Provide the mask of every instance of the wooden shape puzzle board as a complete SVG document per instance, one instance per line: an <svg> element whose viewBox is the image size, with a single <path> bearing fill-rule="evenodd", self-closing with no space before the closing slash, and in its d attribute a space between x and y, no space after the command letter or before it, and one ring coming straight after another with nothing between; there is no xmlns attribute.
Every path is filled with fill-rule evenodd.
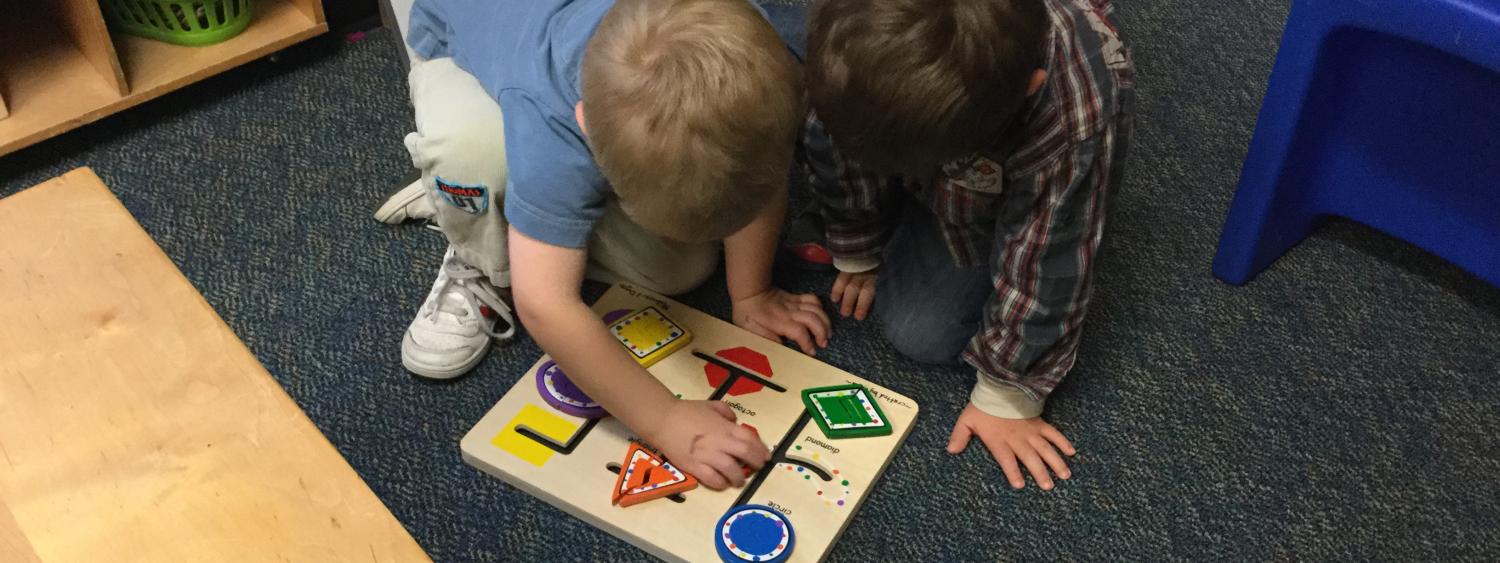
<svg viewBox="0 0 1500 563"><path fill-rule="evenodd" d="M739 422L750 424L773 451L773 462L751 477L745 488L713 492L706 487L624 508L611 504L611 492L634 435L615 419L585 420L555 410L540 398L534 378L547 357L539 360L462 439L461 448L465 461L652 554L671 561L718 561L714 540L719 519L731 508L744 504L766 505L781 512L793 526L797 544L787 561L814 562L825 558L909 433L919 411L916 401L692 309L625 284L610 289L592 308L601 315L653 307L694 335L692 345L655 363L648 371L684 399L722 399L738 413ZM801 390L850 383L863 384L875 396L894 431L888 436L829 440L805 412ZM762 380L725 374L730 365L756 371ZM729 360L721 366L699 357L699 353Z"/></svg>

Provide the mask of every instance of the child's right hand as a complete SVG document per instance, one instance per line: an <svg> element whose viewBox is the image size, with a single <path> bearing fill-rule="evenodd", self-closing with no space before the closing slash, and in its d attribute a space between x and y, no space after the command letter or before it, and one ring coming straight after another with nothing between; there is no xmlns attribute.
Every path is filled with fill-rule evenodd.
<svg viewBox="0 0 1500 563"><path fill-rule="evenodd" d="M874 301L879 268L865 272L855 273L839 272L830 294L830 298L832 302L840 305L840 315L847 318L852 314L856 320L865 320Z"/></svg>
<svg viewBox="0 0 1500 563"><path fill-rule="evenodd" d="M657 424L658 428L651 436L643 436L674 465L692 475L708 488L718 490L728 486L741 487L745 482L746 474L743 467L759 470L770 459L771 453L754 433L736 423L736 415L727 405L719 401L677 400Z"/></svg>

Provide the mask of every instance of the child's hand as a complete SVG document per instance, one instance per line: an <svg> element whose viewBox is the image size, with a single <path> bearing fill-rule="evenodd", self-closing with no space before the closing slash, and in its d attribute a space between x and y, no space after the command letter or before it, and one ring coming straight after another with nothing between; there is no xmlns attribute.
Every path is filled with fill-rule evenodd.
<svg viewBox="0 0 1500 563"><path fill-rule="evenodd" d="M763 293L734 302L732 316L735 324L772 341L779 342L784 338L796 342L805 354L815 357L817 348L826 348L831 331L831 321L822 308L820 300L813 294L794 294L772 287Z"/></svg>
<svg viewBox="0 0 1500 563"><path fill-rule="evenodd" d="M736 415L727 405L719 401L701 401L677 400L659 421L657 433L644 437L653 445L674 465L692 475L708 488L718 490L728 486L741 487L745 481L744 465L758 471L770 458L770 452L753 432L735 423Z"/></svg>
<svg viewBox="0 0 1500 563"><path fill-rule="evenodd" d="M1061 479L1069 479L1071 474L1059 451L1068 456L1074 455L1076 451L1069 441L1051 425L1040 418L1018 419L1007 419L995 417L981 411L971 403L963 411L956 422L947 450L951 454L961 453L974 435L978 436L1002 468L1012 487L1016 489L1024 488L1025 482L1017 461L1024 465L1042 490L1050 490L1054 487L1048 468Z"/></svg>
<svg viewBox="0 0 1500 563"><path fill-rule="evenodd" d="M878 269L865 272L855 273L839 272L830 294L831 301L840 304L840 315L847 318L852 314L856 320L864 320L867 316L875 298Z"/></svg>

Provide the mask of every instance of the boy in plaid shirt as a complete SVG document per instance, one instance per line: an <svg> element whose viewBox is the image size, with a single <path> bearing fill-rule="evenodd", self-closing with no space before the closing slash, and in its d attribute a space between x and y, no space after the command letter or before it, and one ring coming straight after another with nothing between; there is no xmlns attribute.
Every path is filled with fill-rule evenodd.
<svg viewBox="0 0 1500 563"><path fill-rule="evenodd" d="M929 363L966 363L978 369L971 400L956 421L947 451L959 454L976 435L989 449L1015 489L1024 486L1022 466L1044 490L1071 476L1063 456L1076 453L1066 437L1040 418L1046 397L1073 366L1090 295L1090 282L1111 194L1119 185L1130 129L1133 66L1112 22L1110 0L823 0L810 16L807 80L811 107L802 152L827 227L828 249L839 272L830 295L844 316L864 320L872 307L882 319L888 339L907 356Z"/></svg>

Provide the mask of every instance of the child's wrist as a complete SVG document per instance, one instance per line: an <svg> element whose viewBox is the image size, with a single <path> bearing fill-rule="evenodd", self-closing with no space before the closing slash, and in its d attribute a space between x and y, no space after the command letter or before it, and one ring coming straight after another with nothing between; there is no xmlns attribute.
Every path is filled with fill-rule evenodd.
<svg viewBox="0 0 1500 563"><path fill-rule="evenodd" d="M645 412L644 418L639 427L631 427L642 439L656 447L661 447L664 438L663 434L670 429L678 405L682 404L683 400L674 396L669 395L663 401L649 407Z"/></svg>
<svg viewBox="0 0 1500 563"><path fill-rule="evenodd" d="M762 285L758 285L747 288L741 288L737 290L731 286L730 297L732 306L738 306L744 303L766 295L774 289L774 285L767 281Z"/></svg>

